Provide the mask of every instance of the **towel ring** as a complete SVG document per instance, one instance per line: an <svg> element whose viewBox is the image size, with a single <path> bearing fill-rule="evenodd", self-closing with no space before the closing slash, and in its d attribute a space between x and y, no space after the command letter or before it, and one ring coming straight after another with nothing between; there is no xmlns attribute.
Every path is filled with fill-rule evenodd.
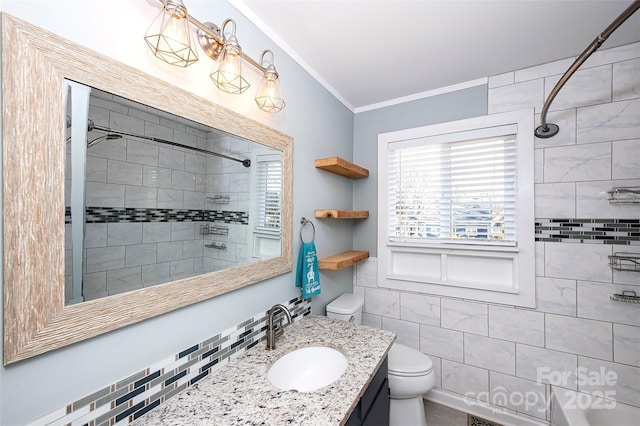
<svg viewBox="0 0 640 426"><path fill-rule="evenodd" d="M302 242L305 243L303 236L303 230L306 224L307 225L311 225L311 226L313 230L313 234L311 240L308 242L313 242L315 238L315 234L316 232L315 227L312 221L309 220L304 217L302 217L300 223L301 221L300 237Z"/></svg>

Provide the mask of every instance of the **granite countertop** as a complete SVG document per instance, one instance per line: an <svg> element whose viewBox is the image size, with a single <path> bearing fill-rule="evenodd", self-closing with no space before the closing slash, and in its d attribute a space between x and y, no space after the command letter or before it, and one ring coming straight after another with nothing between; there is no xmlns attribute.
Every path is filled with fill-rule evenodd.
<svg viewBox="0 0 640 426"><path fill-rule="evenodd" d="M286 327L283 335L277 339L277 349L266 351L264 341L253 347L218 371L165 402L155 409L130 424L136 426L165 424L180 425L284 425L343 425L353 410L383 361L395 337L395 333L320 316L309 316ZM280 390L271 385L267 378L267 371L279 357L298 348L315 345L321 345L338 349L347 357L349 364L345 372L337 381L323 388L307 393Z"/></svg>

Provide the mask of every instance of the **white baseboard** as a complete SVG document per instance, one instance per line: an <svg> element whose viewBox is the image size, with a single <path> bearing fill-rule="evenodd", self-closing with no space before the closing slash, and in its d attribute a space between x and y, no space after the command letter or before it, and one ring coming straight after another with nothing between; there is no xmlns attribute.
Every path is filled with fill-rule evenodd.
<svg viewBox="0 0 640 426"><path fill-rule="evenodd" d="M549 423L540 419L535 419L529 416L521 415L516 412L484 402L477 400L464 399L464 396L457 394L438 388L433 388L424 397L424 399L470 414L507 426L549 426Z"/></svg>

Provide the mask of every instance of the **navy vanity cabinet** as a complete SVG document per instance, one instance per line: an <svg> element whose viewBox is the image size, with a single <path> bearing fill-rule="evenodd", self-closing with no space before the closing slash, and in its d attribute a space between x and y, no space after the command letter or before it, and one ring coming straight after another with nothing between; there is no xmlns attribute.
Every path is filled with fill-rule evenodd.
<svg viewBox="0 0 640 426"><path fill-rule="evenodd" d="M345 426L389 426L389 393L387 373L388 373L388 362L386 357L384 361L380 367L360 400L358 404L345 424Z"/></svg>

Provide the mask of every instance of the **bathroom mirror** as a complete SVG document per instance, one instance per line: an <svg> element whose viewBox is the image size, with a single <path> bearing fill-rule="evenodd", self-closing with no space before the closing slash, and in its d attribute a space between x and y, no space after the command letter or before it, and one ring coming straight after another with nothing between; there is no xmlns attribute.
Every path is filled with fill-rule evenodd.
<svg viewBox="0 0 640 426"><path fill-rule="evenodd" d="M4 361L5 365L74 343L291 271L292 265L292 177L293 139L288 136L181 89L3 13L2 18L2 35L3 171ZM264 155L281 161L280 244L265 245L264 256L245 255L249 263L228 265L224 270L201 269L199 274L174 275L168 282L148 281L149 286L141 286L79 303L73 299L73 284L70 295L65 296L65 278L69 270L73 270L73 231L67 236L65 218L72 224L81 222L67 218L65 196L69 196L69 214L74 218L73 211L95 214L71 202L72 189L65 190L67 155L72 149L72 142L66 143L74 127L73 118L66 120L69 86L76 83L106 97L113 96L163 112L178 122L193 123L193 128L260 145L251 156ZM202 224L211 235L202 235L202 242L222 244L213 233L220 221L193 222L194 234ZM132 136L110 137L108 132L103 132L104 138L95 148L105 149L108 143L130 141L144 143ZM225 208L208 209L203 205L198 214L225 218ZM205 178L204 196L218 201L228 194L206 191L206 169ZM192 150L171 146L179 158ZM100 136L95 129L90 132L88 142ZM124 236L122 228L112 234L113 238ZM148 237L163 235L148 229ZM161 143L153 141L151 145L160 150ZM129 199L138 202L145 197L136 196ZM88 249L83 235L81 249ZM139 147L132 142L132 151ZM144 193L142 184L138 192Z"/></svg>

